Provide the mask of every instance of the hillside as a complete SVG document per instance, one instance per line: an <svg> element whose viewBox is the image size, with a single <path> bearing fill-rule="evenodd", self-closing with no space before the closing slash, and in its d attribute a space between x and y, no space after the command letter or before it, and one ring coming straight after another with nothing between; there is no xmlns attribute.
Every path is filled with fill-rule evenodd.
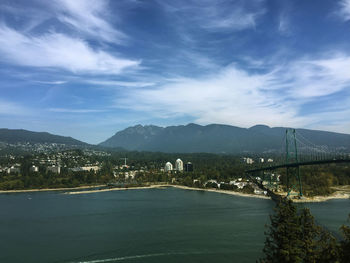
<svg viewBox="0 0 350 263"><path fill-rule="evenodd" d="M224 125L214 124L203 126L195 124L187 124L189 125L171 126L165 128L152 125L147 126L137 125L118 132L113 136L98 145L108 147L122 147L128 150L171 152L187 152L230 153L251 153L278 152L282 150L286 128L280 127L271 128L264 125L257 125L247 129L228 125ZM350 151L350 135L331 132L303 129L296 129L298 133L308 140L316 144Z"/></svg>
<svg viewBox="0 0 350 263"><path fill-rule="evenodd" d="M55 135L45 132L35 132L26 130L18 129L6 129L2 128L4 129L0 129L0 142L11 143L9 144L29 142L30 143L54 143L70 145L80 145L78 146L88 145L88 144L70 137Z"/></svg>

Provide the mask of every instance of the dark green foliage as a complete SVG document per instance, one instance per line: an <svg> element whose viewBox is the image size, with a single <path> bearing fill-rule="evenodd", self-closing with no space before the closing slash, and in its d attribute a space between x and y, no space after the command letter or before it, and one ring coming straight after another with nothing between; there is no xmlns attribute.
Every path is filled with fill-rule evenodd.
<svg viewBox="0 0 350 263"><path fill-rule="evenodd" d="M208 188L218 188L218 184L214 182L209 182L207 183L206 183L205 187Z"/></svg>
<svg viewBox="0 0 350 263"><path fill-rule="evenodd" d="M344 238L341 242L340 245L342 249L341 258L343 263L344 262L350 262L350 227L345 225L344 224L341 228L342 233ZM350 220L350 216L349 214L349 219L347 220Z"/></svg>
<svg viewBox="0 0 350 263"><path fill-rule="evenodd" d="M301 248L303 244L300 238L302 234L301 228L299 224L299 218L297 215L297 210L290 200L286 200L277 204L275 211L276 215L270 216L271 224L265 243L264 251L265 255L265 259L261 260L261 262L301 262L303 255Z"/></svg>
<svg viewBox="0 0 350 263"><path fill-rule="evenodd" d="M239 189L240 192L249 194L253 194L254 192L254 188L250 185L246 185L243 189Z"/></svg>
<svg viewBox="0 0 350 263"><path fill-rule="evenodd" d="M277 204L274 215L270 216L271 222L267 235L263 251L266 256L259 262L303 262L307 263L330 262L349 262L349 246L350 228L343 226L342 229L345 239L339 243L329 232L316 225L313 217L308 208L303 208L300 212L294 204L289 200L284 199Z"/></svg>

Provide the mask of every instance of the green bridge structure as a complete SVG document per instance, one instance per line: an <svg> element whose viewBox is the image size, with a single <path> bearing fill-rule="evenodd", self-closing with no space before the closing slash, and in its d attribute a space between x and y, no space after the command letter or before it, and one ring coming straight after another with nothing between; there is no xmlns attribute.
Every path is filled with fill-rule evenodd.
<svg viewBox="0 0 350 263"><path fill-rule="evenodd" d="M287 192L287 197L296 192L299 197L303 197L302 179L301 181L300 167L305 166L338 163L350 163L350 153L326 146L319 146L314 144L293 129L286 129L284 141L285 150L285 157L279 162L267 163L251 169L247 169L245 173L249 178L261 188L267 191L269 196L275 199L281 198L273 192L270 188L266 188L263 183L256 179L257 177L266 179L266 173L270 173L269 179L270 185L272 184L271 172L277 169L286 168Z"/></svg>

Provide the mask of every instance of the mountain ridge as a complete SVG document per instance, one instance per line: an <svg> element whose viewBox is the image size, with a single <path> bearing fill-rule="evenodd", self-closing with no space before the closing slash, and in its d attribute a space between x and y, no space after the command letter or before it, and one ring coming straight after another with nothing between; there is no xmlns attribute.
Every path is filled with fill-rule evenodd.
<svg viewBox="0 0 350 263"><path fill-rule="evenodd" d="M26 143L24 142L33 143L54 143L70 145L87 146L89 144L73 138L68 136L62 136L53 134L46 132L36 132L23 129L16 129L0 128L0 141L3 142L12 144L15 143Z"/></svg>
<svg viewBox="0 0 350 263"><path fill-rule="evenodd" d="M235 126L219 124L200 125L198 124L190 123L185 125L162 127L151 125L136 125L117 132L111 137L98 145L111 148L116 147L121 147L128 150L147 151L174 152L197 152L220 153L239 153L248 152L255 153L279 151L284 141L286 127L271 127L261 124L255 125L249 128L243 128ZM304 129L295 129L298 133L307 140L311 141L318 145L324 145L330 147L342 147L350 152L350 134L345 134L325 131Z"/></svg>

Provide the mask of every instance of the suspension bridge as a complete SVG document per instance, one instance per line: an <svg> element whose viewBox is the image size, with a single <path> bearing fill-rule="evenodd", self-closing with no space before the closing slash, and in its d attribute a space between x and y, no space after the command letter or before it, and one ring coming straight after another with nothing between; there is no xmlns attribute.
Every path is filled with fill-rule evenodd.
<svg viewBox="0 0 350 263"><path fill-rule="evenodd" d="M284 149L285 155L283 159L276 162L265 164L261 164L260 167L255 167L244 172L257 184L261 187L267 189L270 195L273 195L273 191L263 186L262 182L260 182L255 178L261 178L265 179L265 173L270 173L269 179L271 184L271 172L277 169L286 168L286 180L287 196L291 195L292 192L296 192L299 197L303 197L302 179L301 181L300 167L305 166L338 163L350 163L350 155L343 147L332 147L324 145L316 145L300 133L299 133L294 129L286 129L284 140Z"/></svg>

